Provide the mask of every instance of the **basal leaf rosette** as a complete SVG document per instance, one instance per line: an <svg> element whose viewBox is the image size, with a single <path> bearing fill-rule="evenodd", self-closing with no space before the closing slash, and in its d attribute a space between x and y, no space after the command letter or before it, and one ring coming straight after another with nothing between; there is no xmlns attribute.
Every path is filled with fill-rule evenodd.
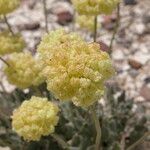
<svg viewBox="0 0 150 150"><path fill-rule="evenodd" d="M6 31L2 32L0 34L0 55L11 54L9 53L17 52L21 52L25 46L25 43L21 35L19 34L17 34L13 36L8 32Z"/></svg>
<svg viewBox="0 0 150 150"><path fill-rule="evenodd" d="M24 138L24 140L31 141L39 141L42 136L46 136L53 133L57 124L59 119L58 115L59 109L57 105L47 100L47 98L42 98L33 96L30 100L26 100L22 103L20 107L15 110L14 111L12 117L12 127L14 131L18 133L18 135Z"/></svg>
<svg viewBox="0 0 150 150"><path fill-rule="evenodd" d="M38 47L38 52L44 63L49 63L49 59L51 55L51 51L55 51L57 49L62 49L69 46L70 45L76 45L83 40L82 39L79 35L75 34L77 33L72 33L70 34L66 32L62 29L59 29L55 31L52 31L48 34L43 37L41 42L39 46Z"/></svg>
<svg viewBox="0 0 150 150"><path fill-rule="evenodd" d="M0 0L0 15L5 15L12 12L14 10L20 5L20 0Z"/></svg>
<svg viewBox="0 0 150 150"><path fill-rule="evenodd" d="M105 14L111 14L112 12L116 7L120 0L72 0L72 2L75 8L79 14L84 15L92 15L96 16L94 15Z"/></svg>
<svg viewBox="0 0 150 150"><path fill-rule="evenodd" d="M47 82L47 86L48 90L52 92L56 97L57 98L63 101L65 101L72 100L74 104L78 106L87 107L91 105L96 101L101 98L103 94L105 89L104 82L108 79L113 76L115 72L108 54L105 52L100 51L99 46L99 44L93 43L89 44L83 41L81 41L76 44L70 44L66 45L63 47L56 47L52 50L50 49L51 52L48 59L44 69L43 70L43 74L45 77ZM49 45L48 41L45 45Z"/></svg>
<svg viewBox="0 0 150 150"><path fill-rule="evenodd" d="M44 79L41 73L42 67L42 66L38 59L34 58L31 54L32 53L27 52L23 53L23 52L21 53L15 53L11 54L7 62L9 65L10 66L5 66L5 67L4 71L7 77L8 81L12 84L13 84L22 89L29 88L31 86L37 86L41 84L44 80Z"/></svg>

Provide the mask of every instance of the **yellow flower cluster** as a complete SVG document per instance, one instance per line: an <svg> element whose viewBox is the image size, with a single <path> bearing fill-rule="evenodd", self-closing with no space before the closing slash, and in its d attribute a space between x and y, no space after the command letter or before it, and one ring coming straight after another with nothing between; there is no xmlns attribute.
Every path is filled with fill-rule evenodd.
<svg viewBox="0 0 150 150"><path fill-rule="evenodd" d="M58 106L47 100L47 98L42 98L33 96L30 100L28 100L24 101L20 107L18 109L14 110L12 118L12 126L13 130L17 132L19 136L22 136L25 140L30 141L36 141L40 140L41 136L46 136L54 132L55 128L56 124L57 125L59 118L57 115L59 111L59 110Z"/></svg>
<svg viewBox="0 0 150 150"><path fill-rule="evenodd" d="M51 51L56 50L59 48L62 49L68 45L74 45L78 44L78 43L83 40L78 36L78 35L74 33L70 34L66 33L63 29L58 29L60 30L52 31L48 34L43 37L42 41L38 47L38 51L41 57L42 58L43 58L44 63L47 63L47 60L48 62L51 55Z"/></svg>
<svg viewBox="0 0 150 150"><path fill-rule="evenodd" d="M4 15L11 12L19 6L20 2L20 0L0 0L0 15Z"/></svg>
<svg viewBox="0 0 150 150"><path fill-rule="evenodd" d="M24 89L29 87L33 85L36 86L42 83L43 82L43 78L41 73L42 67L41 63L38 63L38 59L33 58L31 54L29 52L27 53L13 53L7 61L10 66L6 66L4 70L8 80L10 83L15 85L20 88Z"/></svg>
<svg viewBox="0 0 150 150"><path fill-rule="evenodd" d="M94 27L95 29L94 25L95 27L94 18L96 17L93 16L79 15L76 17L76 22L78 23L80 27L84 28L90 31L94 31ZM100 26L98 23L97 26L98 24L97 28L101 27Z"/></svg>
<svg viewBox="0 0 150 150"><path fill-rule="evenodd" d="M95 15L104 14L108 14L112 13L112 12L119 2L121 0L72 0L74 6L78 12L79 14L86 15Z"/></svg>
<svg viewBox="0 0 150 150"><path fill-rule="evenodd" d="M1 32L0 35L0 55L2 55L9 54L14 52L18 52L22 51L25 46L25 43L23 39L20 34L18 34L14 36L13 36L8 32Z"/></svg>
<svg viewBox="0 0 150 150"><path fill-rule="evenodd" d="M53 48L49 47L54 39L58 40L63 39L63 34L60 39L52 36L51 32L48 39L49 34L45 38L50 40L44 40L39 47L41 54L43 51L41 50L50 51L48 59L43 54L43 60L45 59L47 61L43 73L47 80L48 90L54 93L55 96L61 100L72 100L75 105L80 106L87 107L92 104L100 98L104 92L104 81L110 78L114 74L114 70L113 68L108 53L100 51L99 44L93 43L89 44L80 39L76 39L77 42L73 42L70 44L66 41L67 42L60 45L61 41L53 42L58 44ZM73 37L71 33L68 37ZM64 38L67 35L65 34ZM77 35L74 37L78 37ZM68 41L70 40L72 39L68 39Z"/></svg>

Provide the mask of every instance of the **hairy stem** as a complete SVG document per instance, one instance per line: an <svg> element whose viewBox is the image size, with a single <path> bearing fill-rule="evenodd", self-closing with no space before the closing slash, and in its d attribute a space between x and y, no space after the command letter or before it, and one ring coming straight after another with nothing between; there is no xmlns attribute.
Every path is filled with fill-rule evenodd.
<svg viewBox="0 0 150 150"><path fill-rule="evenodd" d="M69 146L59 135L55 134L50 135L55 139L58 143L59 144L61 145L63 149L69 149Z"/></svg>
<svg viewBox="0 0 150 150"><path fill-rule="evenodd" d="M0 56L0 60L4 63L9 67L10 67L9 63L1 57Z"/></svg>
<svg viewBox="0 0 150 150"><path fill-rule="evenodd" d="M96 42L97 36L97 16L95 16L94 21L94 34L93 38L94 42Z"/></svg>
<svg viewBox="0 0 150 150"><path fill-rule="evenodd" d="M99 120L98 116L97 118L96 110L92 105L91 110L92 118L93 118L96 130L97 135L96 136L95 146L95 150L100 150L101 148L100 149L101 137L101 128Z"/></svg>
<svg viewBox="0 0 150 150"><path fill-rule="evenodd" d="M117 7L117 19L115 28L112 36L109 48L111 54L113 46L113 45L116 35L117 34L120 23L120 4L118 4Z"/></svg>
<svg viewBox="0 0 150 150"><path fill-rule="evenodd" d="M11 25L9 23L6 15L4 15L4 19L7 26L9 30L13 37L15 34L12 29Z"/></svg>
<svg viewBox="0 0 150 150"><path fill-rule="evenodd" d="M45 23L45 30L48 34L48 21L47 8L46 6L47 2L46 0L43 0L43 7L44 11Z"/></svg>

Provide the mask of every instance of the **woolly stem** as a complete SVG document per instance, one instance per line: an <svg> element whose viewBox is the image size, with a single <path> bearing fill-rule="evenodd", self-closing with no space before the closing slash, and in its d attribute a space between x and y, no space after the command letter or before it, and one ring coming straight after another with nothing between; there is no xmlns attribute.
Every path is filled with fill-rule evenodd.
<svg viewBox="0 0 150 150"><path fill-rule="evenodd" d="M95 146L95 150L100 150L101 148L100 149L101 137L101 128L99 120L98 116L97 118L96 110L92 105L91 110L92 117L94 121L94 122L97 135L96 136Z"/></svg>
<svg viewBox="0 0 150 150"><path fill-rule="evenodd" d="M94 34L93 38L94 42L96 42L97 36L97 16L95 16L94 21Z"/></svg>
<svg viewBox="0 0 150 150"><path fill-rule="evenodd" d="M113 45L116 35L117 34L120 22L120 4L118 4L117 7L117 19L115 28L112 36L109 48L110 54L111 54L113 46Z"/></svg>
<svg viewBox="0 0 150 150"><path fill-rule="evenodd" d="M46 0L43 0L43 7L44 11L45 23L45 30L48 34L48 21L47 8L46 6L47 2Z"/></svg>
<svg viewBox="0 0 150 150"><path fill-rule="evenodd" d="M59 135L55 134L50 135L55 139L58 143L59 144L61 145L63 149L69 149L69 146Z"/></svg>
<svg viewBox="0 0 150 150"><path fill-rule="evenodd" d="M144 141L146 137L150 135L150 132L146 132L148 133L145 133L143 137L142 137L136 142L134 144L127 148L127 150L133 150L136 146L140 144Z"/></svg>
<svg viewBox="0 0 150 150"><path fill-rule="evenodd" d="M8 21L7 17L8 16L4 15L4 19L7 26L9 30L13 37L14 35L15 37L15 35L9 22Z"/></svg>

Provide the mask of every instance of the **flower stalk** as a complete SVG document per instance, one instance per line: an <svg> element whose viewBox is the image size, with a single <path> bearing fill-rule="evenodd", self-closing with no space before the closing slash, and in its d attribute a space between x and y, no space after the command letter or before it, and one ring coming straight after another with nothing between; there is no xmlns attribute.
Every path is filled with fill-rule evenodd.
<svg viewBox="0 0 150 150"><path fill-rule="evenodd" d="M109 50L110 54L111 54L113 48L113 44L117 33L118 31L118 29L120 25L120 4L118 4L117 7L117 19L115 28L112 36L109 48L110 52Z"/></svg>
<svg viewBox="0 0 150 150"><path fill-rule="evenodd" d="M93 105L91 108L92 119L93 117L94 122L97 135L96 134L95 146L95 150L101 150L100 146L101 140L101 128L98 116L97 116L95 107Z"/></svg>
<svg viewBox="0 0 150 150"><path fill-rule="evenodd" d="M10 67L9 63L1 57L0 56L0 60L9 67Z"/></svg>
<svg viewBox="0 0 150 150"><path fill-rule="evenodd" d="M48 21L47 8L46 6L47 2L46 0L43 0L43 7L44 11L45 23L45 30L48 34Z"/></svg>
<svg viewBox="0 0 150 150"><path fill-rule="evenodd" d="M94 42L96 42L97 36L97 22L98 18L99 17L95 16L94 21L94 35L93 39L94 37Z"/></svg>
<svg viewBox="0 0 150 150"><path fill-rule="evenodd" d="M14 31L13 31L11 26L8 20L6 15L4 15L4 19L7 26L9 30L13 37L14 35L15 37L15 35Z"/></svg>
<svg viewBox="0 0 150 150"><path fill-rule="evenodd" d="M60 144L63 149L69 149L69 146L59 135L55 134L50 135L59 143L57 144Z"/></svg>

